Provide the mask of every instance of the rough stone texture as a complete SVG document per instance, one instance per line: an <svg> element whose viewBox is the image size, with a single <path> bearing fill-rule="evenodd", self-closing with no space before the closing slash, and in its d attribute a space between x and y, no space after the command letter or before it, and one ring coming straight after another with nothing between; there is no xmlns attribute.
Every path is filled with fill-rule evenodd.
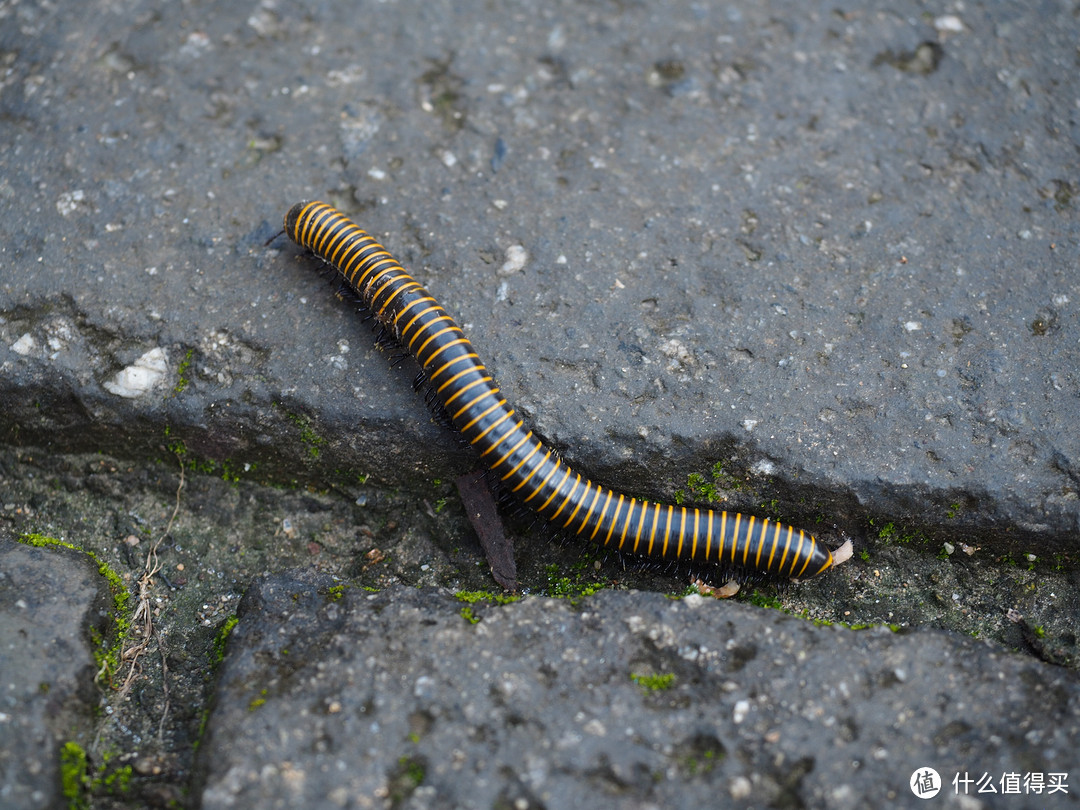
<svg viewBox="0 0 1080 810"><path fill-rule="evenodd" d="M458 445L437 433L407 389L408 369L390 374L362 326L289 246L262 248L292 201L317 195L341 204L390 245L464 322L509 395L542 431L596 476L639 492L662 494L721 458L775 498L783 515L861 529L870 515L978 539L998 552L1075 552L1078 533L1078 331L1077 16L1067 3L971 5L944 22L915 1L837 9L788 1L737 5L443 3L379 3L359 13L347 2L215 7L194 14L183 4L18 5L5 10L3 107L0 335L2 430L10 440L143 454L167 423L197 451L220 460L307 460L316 436L322 452L313 476L348 466L398 484L461 468ZM109 392L105 384L155 347L164 350L167 373L150 393L130 400Z"/></svg>
<svg viewBox="0 0 1080 810"><path fill-rule="evenodd" d="M447 481L470 466L460 442L429 422L406 365L388 369L366 326L286 240L264 247L293 201L320 196L355 214L459 317L511 401L585 473L643 496L662 496L722 460L725 505L853 535L863 558L784 597L815 618L960 628L1075 668L1080 487L1078 125L1080 17L1068 2L809 4L789 0L749 3L423 1L214 4L0 1L0 527L74 537L137 579L145 551L122 543L131 533L163 532L178 492L172 448L192 468L251 479L235 489L190 477L163 579L154 583L165 649L145 660L143 701L117 705L104 739L138 770L130 807L177 802L187 788L215 631L251 578L308 561L347 579L476 587L477 557L431 479ZM839 697L862 736L799 722L780 701L754 707L786 730L779 738L720 729L722 774L767 780L780 807L792 790L814 805L863 801L822 786L841 767L823 755L838 737L850 749L883 727L883 685ZM910 656L904 700L964 691L932 656L989 661L986 649L939 636L886 637L806 628L791 631L815 656L826 640L850 644L851 683L872 685L888 649ZM1002 751L1031 751L1075 730L1075 720L1042 723L1042 705L1073 707L1074 674L1050 698L1024 703L1034 720L1022 741L992 715L986 732L953 703L939 710L943 735L888 743L888 749L952 761L986 738L991 767L1025 768ZM659 793L680 779L701 788L662 746L689 740L684 706L646 730L662 747L620 749L611 769L584 777L645 791L635 763L664 768ZM1006 706L1019 686L965 670L979 705ZM242 696L238 706L221 697L211 726L223 734L225 714L293 731ZM558 554L541 548L519 570L525 588L543 587L544 562ZM336 485L310 497L257 488L266 480ZM526 638L550 608L520 606L484 619L521 615ZM301 693L275 701L280 720L310 707ZM33 672L45 629L14 664ZM567 690L565 718L587 710L582 691ZM1001 658L1020 681L1046 668ZM453 749L430 755L425 774L455 762ZM810 702L780 674L775 694ZM456 741L444 722L421 745ZM608 560L607 583L636 581ZM515 745L533 745L508 726L494 730ZM357 473L402 492L361 488ZM644 701L618 672L620 695ZM732 717L736 701L711 696ZM365 552L389 557L369 570ZM432 801L422 784L410 800Z"/></svg>
<svg viewBox="0 0 1080 810"><path fill-rule="evenodd" d="M0 805L7 810L64 806L58 777L60 747L69 740L86 746L85 733L91 728L89 708L97 703L93 681L96 669L88 641L91 628L104 633L109 613L109 593L94 563L85 554L60 548L33 548L0 535L0 749Z"/></svg>
<svg viewBox="0 0 1080 810"><path fill-rule="evenodd" d="M1003 653L982 643L930 631L900 636L883 629L855 632L695 596L675 602L658 595L606 592L576 603L538 598L499 607L474 607L477 624L462 615L463 604L442 591L397 588L375 594L358 589L327 592L333 582L290 573L258 581L245 598L220 679L218 701L202 751L206 782L201 797L204 810L235 807L673 808L708 807L896 807L914 801L907 779L919 767L932 766L950 782L954 773L1066 772L1075 768L1080 721L1080 689L1070 672ZM1077 806L1080 791L1039 796L980 795L972 807ZM647 688L634 676L670 676L670 683Z"/></svg>

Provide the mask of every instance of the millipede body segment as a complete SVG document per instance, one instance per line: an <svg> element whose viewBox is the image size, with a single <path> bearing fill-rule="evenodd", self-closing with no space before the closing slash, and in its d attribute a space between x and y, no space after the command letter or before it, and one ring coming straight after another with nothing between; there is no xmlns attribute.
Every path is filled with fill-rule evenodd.
<svg viewBox="0 0 1080 810"><path fill-rule="evenodd" d="M777 522L736 513L661 504L631 497L594 483L576 472L529 431L506 400L457 322L375 239L331 206L318 201L295 204L283 221L289 237L333 266L360 296L364 304L419 362L435 395L456 426L506 488L527 506L558 527L605 547L647 557L762 572L795 579L815 577L834 565L831 551L806 532Z"/></svg>

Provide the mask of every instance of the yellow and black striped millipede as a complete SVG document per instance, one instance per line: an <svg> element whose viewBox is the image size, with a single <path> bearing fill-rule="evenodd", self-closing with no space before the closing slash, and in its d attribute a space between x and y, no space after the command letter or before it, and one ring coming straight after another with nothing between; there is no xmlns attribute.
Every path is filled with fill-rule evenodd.
<svg viewBox="0 0 1080 810"><path fill-rule="evenodd" d="M322 202L304 202L291 207L284 220L285 231L292 240L315 253L340 273L375 317L417 359L432 389L454 424L502 483L527 506L559 528L600 545L647 558L688 562L693 566L711 565L802 580L821 574L835 564L831 551L804 531L774 521L722 511L667 505L633 498L594 483L575 472L523 425L454 318L373 238L336 209Z"/></svg>

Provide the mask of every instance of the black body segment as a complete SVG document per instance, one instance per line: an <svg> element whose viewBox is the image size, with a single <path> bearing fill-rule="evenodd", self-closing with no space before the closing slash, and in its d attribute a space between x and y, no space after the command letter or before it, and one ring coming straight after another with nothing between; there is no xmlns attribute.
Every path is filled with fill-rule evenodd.
<svg viewBox="0 0 1080 810"><path fill-rule="evenodd" d="M284 218L287 236L335 267L385 328L389 329L421 365L434 392L455 425L479 453L483 461L524 504L560 528L603 546L656 559L677 560L762 572L797 580L818 576L833 565L832 553L808 533L783 524L736 513L667 505L632 498L592 482L572 470L528 430L504 397L458 324L378 242L334 208L318 201L296 204Z"/></svg>

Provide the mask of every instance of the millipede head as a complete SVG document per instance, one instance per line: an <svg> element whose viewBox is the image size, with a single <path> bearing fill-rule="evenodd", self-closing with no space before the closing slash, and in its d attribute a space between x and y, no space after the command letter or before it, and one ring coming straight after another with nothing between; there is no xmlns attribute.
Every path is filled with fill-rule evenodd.
<svg viewBox="0 0 1080 810"><path fill-rule="evenodd" d="M284 230L289 237L294 241L299 243L297 228L297 223L303 210L309 203L308 201L301 201L289 209L284 218Z"/></svg>

